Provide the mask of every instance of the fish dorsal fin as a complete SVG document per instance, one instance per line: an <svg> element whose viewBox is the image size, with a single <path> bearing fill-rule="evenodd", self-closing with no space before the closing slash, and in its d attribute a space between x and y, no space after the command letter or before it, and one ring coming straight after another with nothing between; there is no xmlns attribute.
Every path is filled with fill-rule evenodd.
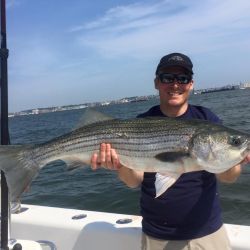
<svg viewBox="0 0 250 250"><path fill-rule="evenodd" d="M105 114L95 110L92 108L87 108L84 113L78 124L77 128L80 127L87 125L93 124L94 123L103 121L108 120L114 120L115 118L111 116Z"/></svg>

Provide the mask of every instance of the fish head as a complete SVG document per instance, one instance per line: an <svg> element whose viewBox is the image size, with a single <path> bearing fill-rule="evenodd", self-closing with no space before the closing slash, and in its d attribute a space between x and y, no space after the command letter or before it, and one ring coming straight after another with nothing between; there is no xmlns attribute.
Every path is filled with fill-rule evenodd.
<svg viewBox="0 0 250 250"><path fill-rule="evenodd" d="M192 141L191 152L192 157L196 158L199 165L205 170L209 172L216 173L221 173L240 163L250 152L250 135L242 132L230 129L224 127L220 127L209 131L202 132L196 135L195 136Z"/></svg>

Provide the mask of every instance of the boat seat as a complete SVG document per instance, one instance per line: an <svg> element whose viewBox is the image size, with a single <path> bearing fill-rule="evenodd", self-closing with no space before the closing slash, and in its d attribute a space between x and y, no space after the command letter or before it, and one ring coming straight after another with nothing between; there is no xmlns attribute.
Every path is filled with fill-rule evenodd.
<svg viewBox="0 0 250 250"><path fill-rule="evenodd" d="M18 240L12 239L10 242L9 249L12 250L57 250L57 249L54 243L49 241L43 240L34 241L28 240Z"/></svg>
<svg viewBox="0 0 250 250"><path fill-rule="evenodd" d="M56 246L53 242L44 240L38 240L37 242L41 245L42 249L43 250L57 250Z"/></svg>

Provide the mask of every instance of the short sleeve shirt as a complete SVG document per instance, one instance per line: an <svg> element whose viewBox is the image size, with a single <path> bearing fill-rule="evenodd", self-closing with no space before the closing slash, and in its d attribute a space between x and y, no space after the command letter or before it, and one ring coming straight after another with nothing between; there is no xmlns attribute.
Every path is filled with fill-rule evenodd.
<svg viewBox="0 0 250 250"><path fill-rule="evenodd" d="M155 199L155 173L144 173L144 178L141 187L141 200L140 200L142 220L142 226L143 232L150 236L160 239L169 240L185 240L197 238L205 236L214 232L222 226L221 211L217 189L217 180L214 174L204 171L199 171L182 174L176 181L164 194ZM188 109L183 115L178 117L180 119L198 119L207 120L216 123L221 123L219 118L207 108L200 106L189 105ZM155 106L137 117L160 116L164 116L159 106Z"/></svg>

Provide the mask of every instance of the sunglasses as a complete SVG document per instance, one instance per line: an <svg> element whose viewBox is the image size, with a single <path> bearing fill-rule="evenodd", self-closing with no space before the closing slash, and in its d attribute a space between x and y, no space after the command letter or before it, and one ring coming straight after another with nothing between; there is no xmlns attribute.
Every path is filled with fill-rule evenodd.
<svg viewBox="0 0 250 250"><path fill-rule="evenodd" d="M166 84L170 84L174 83L175 79L179 84L187 84L192 80L192 76L191 75L183 74L175 74L167 73L163 73L157 76L160 78L161 83Z"/></svg>

